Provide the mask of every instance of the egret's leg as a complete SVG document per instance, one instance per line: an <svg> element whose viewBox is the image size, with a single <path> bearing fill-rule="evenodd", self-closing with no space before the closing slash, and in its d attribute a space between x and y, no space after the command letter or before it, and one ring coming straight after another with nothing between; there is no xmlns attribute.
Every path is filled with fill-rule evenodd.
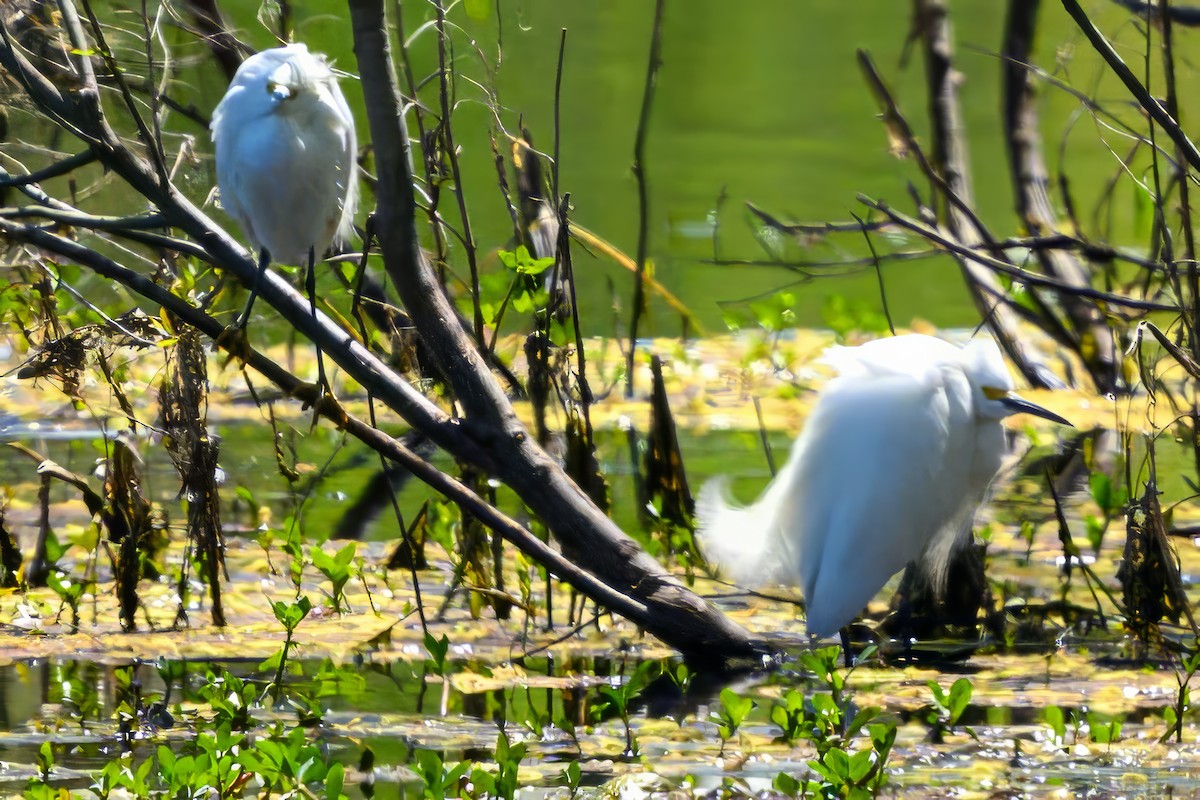
<svg viewBox="0 0 1200 800"><path fill-rule="evenodd" d="M851 642L849 634L849 627L845 626L839 629L839 636L843 650L844 666L848 669L853 667L853 662L854 656Z"/></svg>
<svg viewBox="0 0 1200 800"><path fill-rule="evenodd" d="M315 282L315 248L310 247L309 252L308 267L305 284L310 304L310 310L314 323L317 317L315 293L316 289ZM327 379L324 367L322 352L319 345L315 345L318 371L318 383L322 394L332 395L332 391Z"/></svg>
<svg viewBox="0 0 1200 800"><path fill-rule="evenodd" d="M236 322L234 327L238 329L243 329L247 322L259 290L260 285L263 275L267 269L270 262L270 255L266 248L262 248L260 252L259 268L251 288L247 303L243 311Z"/></svg>

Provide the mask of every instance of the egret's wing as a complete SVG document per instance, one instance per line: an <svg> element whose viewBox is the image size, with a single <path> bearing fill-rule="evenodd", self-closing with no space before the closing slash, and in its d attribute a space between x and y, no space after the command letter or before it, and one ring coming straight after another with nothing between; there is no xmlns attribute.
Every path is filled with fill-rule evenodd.
<svg viewBox="0 0 1200 800"><path fill-rule="evenodd" d="M818 635L828 635L850 621L893 575L918 555L942 526L962 513L975 432L970 410L970 389L961 370L935 365L914 376L907 374L841 378L831 383L818 402L789 461L791 488L780 507L780 524L787 529L781 539L795 549L789 557L798 568L808 605L808 629Z"/></svg>
<svg viewBox="0 0 1200 800"><path fill-rule="evenodd" d="M216 141L217 156L216 160L217 176L221 205L225 212L242 227L254 250L269 246L255 222L264 218L264 210L271 208L271 203L278 201L265 191L267 182L262 178L265 156L271 152L271 148L255 148L250 136L242 128L230 127Z"/></svg>
<svg viewBox="0 0 1200 800"><path fill-rule="evenodd" d="M354 219L359 199L356 128L353 115L336 79L330 78L330 90L335 111L343 125L340 134L342 141L339 153L340 187L342 194L342 204L334 241L341 246L348 246L352 237Z"/></svg>
<svg viewBox="0 0 1200 800"><path fill-rule="evenodd" d="M892 375L906 375L920 380L931 366L940 363L956 363L962 358L962 351L956 346L938 338L920 334L909 334L878 339L853 347L835 345L826 349L820 360L836 369L841 377L858 377Z"/></svg>

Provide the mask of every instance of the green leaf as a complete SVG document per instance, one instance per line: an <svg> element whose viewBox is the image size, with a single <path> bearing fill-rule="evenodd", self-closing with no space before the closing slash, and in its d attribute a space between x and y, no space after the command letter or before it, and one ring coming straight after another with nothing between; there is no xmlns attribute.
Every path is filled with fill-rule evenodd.
<svg viewBox="0 0 1200 800"><path fill-rule="evenodd" d="M724 688L720 694L720 699L729 720L735 728L741 725L755 704L752 698L742 697L730 688Z"/></svg>
<svg viewBox="0 0 1200 800"><path fill-rule="evenodd" d="M572 761L563 769L563 775L568 787L574 790L578 787L581 779L581 768L578 761Z"/></svg>
<svg viewBox="0 0 1200 800"><path fill-rule="evenodd" d="M880 756L881 763L885 761L895 741L897 733L897 728L894 723L888 724L881 723L870 726L869 731L874 749Z"/></svg>
<svg viewBox="0 0 1200 800"><path fill-rule="evenodd" d="M849 773L850 781L855 784L859 784L864 780L874 767L874 763L873 758L874 754L872 750L863 750L852 755L849 761Z"/></svg>
<svg viewBox="0 0 1200 800"><path fill-rule="evenodd" d="M293 603L288 603L284 601L272 601L272 607L275 617L289 632L294 631L301 621L308 615L312 608L311 601L305 596L301 596Z"/></svg>
<svg viewBox="0 0 1200 800"><path fill-rule="evenodd" d="M432 633L427 631L424 638L424 642L435 672L440 675L444 673L446 656L448 651L449 641L447 636L443 635L439 638L435 638Z"/></svg>
<svg viewBox="0 0 1200 800"><path fill-rule="evenodd" d="M1056 739L1061 742L1065 739L1066 731L1066 725L1064 713L1060 707L1055 706L1051 706L1045 709L1044 715L1044 719L1046 723L1051 729Z"/></svg>
<svg viewBox="0 0 1200 800"><path fill-rule="evenodd" d="M258 669L263 672L273 672L278 669L281 661L285 655L285 648L281 647L260 663Z"/></svg>
<svg viewBox="0 0 1200 800"><path fill-rule="evenodd" d="M357 546L355 542L350 542L338 551L335 556L335 560L338 565L344 568L350 564L356 555L356 548Z"/></svg>
<svg viewBox="0 0 1200 800"><path fill-rule="evenodd" d="M841 749L835 748L828 751L824 757L823 762L837 778L839 783L845 783L850 773L850 763L848 755Z"/></svg>
<svg viewBox="0 0 1200 800"><path fill-rule="evenodd" d="M782 795L789 797L796 797L800 795L801 786L797 778L785 772L779 772L772 781L772 788Z"/></svg>
<svg viewBox="0 0 1200 800"><path fill-rule="evenodd" d="M955 725L969 704L973 693L973 684L966 678L958 678L950 688L948 707L950 715L949 724Z"/></svg>

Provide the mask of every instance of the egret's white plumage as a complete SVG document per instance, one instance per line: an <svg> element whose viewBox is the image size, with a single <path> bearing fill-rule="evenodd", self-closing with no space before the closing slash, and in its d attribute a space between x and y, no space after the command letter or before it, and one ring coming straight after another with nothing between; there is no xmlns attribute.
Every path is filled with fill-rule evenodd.
<svg viewBox="0 0 1200 800"><path fill-rule="evenodd" d="M356 136L353 118L333 71L322 56L310 53L303 43L260 51L240 65L227 92L214 111L210 130L216 146L217 179L223 208L239 223L257 250L265 250L274 262L299 266L308 265L311 251L319 258L333 241L349 239L357 200L356 161Z"/></svg>
<svg viewBox="0 0 1200 800"><path fill-rule="evenodd" d="M1017 397L998 347L990 338L977 339L961 348L930 336L910 335L883 339L855 347L831 347L823 358L840 373L821 394L785 466L755 503L743 509L729 506L721 478L705 486L699 499L700 539L707 552L735 581L749 585L777 582L800 585L806 597L808 632L827 636L847 624L894 574L916 558L938 585L955 544L967 540L976 509L984 500L1007 450L1001 419L1020 411L1067 423L1063 419Z"/></svg>

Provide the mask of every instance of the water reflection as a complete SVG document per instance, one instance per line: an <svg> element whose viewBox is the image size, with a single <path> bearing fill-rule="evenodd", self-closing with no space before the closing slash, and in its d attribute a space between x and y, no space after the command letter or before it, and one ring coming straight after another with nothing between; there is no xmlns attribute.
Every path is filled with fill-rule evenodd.
<svg viewBox="0 0 1200 800"><path fill-rule="evenodd" d="M410 768L417 750L434 750L448 763L465 759L490 763L499 731L529 747L530 765L546 765L531 782L532 787L557 786L559 766L582 758L585 786L601 785L623 772L621 721L611 706L597 714L604 694L590 675L632 676L639 662L599 657L524 658L520 676L482 690L462 689L453 680L447 687L420 662L386 661L368 652L361 663L344 668L364 679L356 691L324 693L320 718L310 733L347 765L365 765L371 778L358 789L368 795L388 785L406 794L420 789ZM1198 787L1200 763L1145 752L1135 743L1161 729L1163 704L1171 694L1120 692L1130 701L1116 717L1095 716L1096 699L1128 678L1123 674L1078 676L1071 667L1015 677L1010 670L1020 662L985 661L974 666L975 695L957 725L973 737L954 736L947 748L925 743L928 705L920 701L925 680L950 681L944 672L861 669L852 683L857 697L881 703L901 728L893 785L904 796L932 780L947 786L977 786L981 775L1000 774L1014 787L1036 792L1044 780L1081 791L1090 787L1118 790L1136 772L1146 787ZM205 675L225 668L245 679L255 678L256 668L245 663L107 664L54 659L0 666L0 760L11 766L0 770L0 788L18 789L28 777L20 765L36 765L41 743L51 740L60 751L61 786L87 787L86 771L97 769L122 749L143 757L164 738L187 737ZM732 684L736 694L752 697L757 705L732 748L763 755L723 766L710 713L721 706L716 696L729 680L695 675L685 690L666 677L676 662L652 662L661 675L641 692L630 722L640 755L633 762L666 778L666 788L686 773L696 775L702 786L717 787L728 775L765 788L779 771L806 772L804 751L781 745L769 711L791 688L815 696L823 687L814 675L787 669ZM167 692L164 675L178 681L169 710L175 725L157 730L155 740L142 741L147 719L125 726L115 710L141 707ZM1084 726L1057 741L1045 715L1055 705L1064 720L1120 720L1122 739L1105 749ZM324 661L305 661L289 683L319 692L320 676L336 669ZM286 707L256 710L252 725L263 733L276 720L286 721L295 714ZM505 665L463 660L449 665L452 675L484 675Z"/></svg>

